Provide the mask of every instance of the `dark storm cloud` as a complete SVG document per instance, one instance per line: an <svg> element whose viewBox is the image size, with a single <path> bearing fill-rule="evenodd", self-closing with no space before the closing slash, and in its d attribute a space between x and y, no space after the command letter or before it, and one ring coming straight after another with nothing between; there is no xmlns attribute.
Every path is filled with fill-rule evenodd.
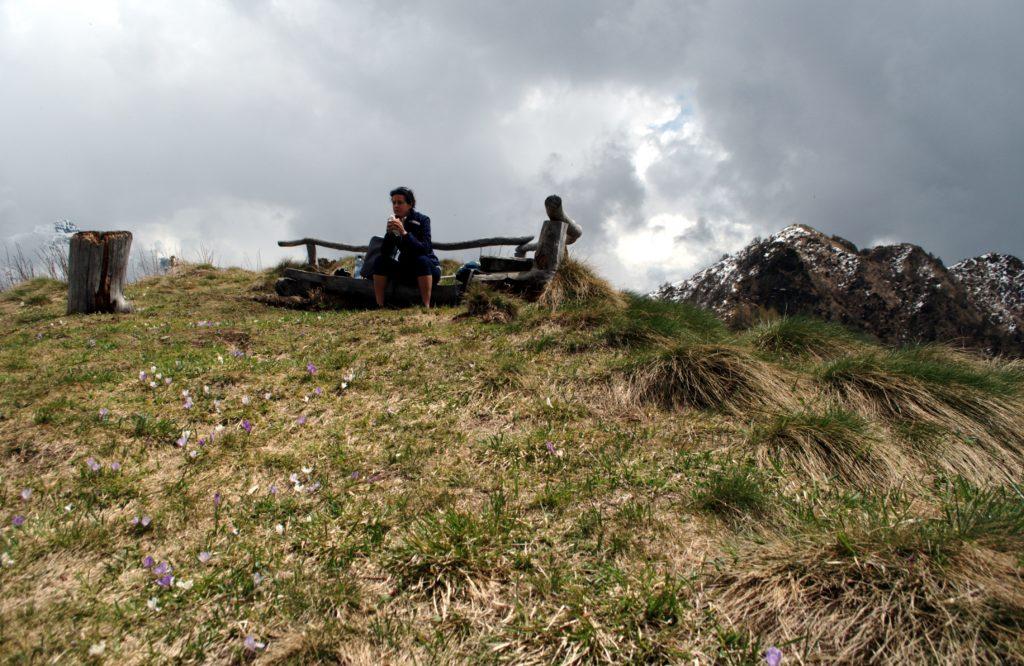
<svg viewBox="0 0 1024 666"><path fill-rule="evenodd" d="M732 191L736 206L771 230L789 221L804 222L863 243L885 237L920 243L949 260L993 249L1024 252L1024 227L1019 222L1024 205L1024 189L1014 185L1024 171L1024 90L1018 73L1024 65L1024 6L1019 3L778 3L718 4L706 14L700 39L690 46L687 63L698 76L697 94L710 133L731 155L714 182Z"/></svg>

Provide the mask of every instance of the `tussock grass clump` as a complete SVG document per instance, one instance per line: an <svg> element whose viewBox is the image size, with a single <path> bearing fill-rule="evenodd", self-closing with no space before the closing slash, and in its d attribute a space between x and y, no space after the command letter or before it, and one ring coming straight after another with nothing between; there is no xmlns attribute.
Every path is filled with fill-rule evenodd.
<svg viewBox="0 0 1024 666"><path fill-rule="evenodd" d="M759 460L777 456L811 478L820 481L836 478L849 482L868 484L886 480L898 471L881 460L875 450L881 442L871 435L867 420L852 412L835 408L821 413L805 410L780 412L752 426L747 441ZM884 458L890 463L900 458L898 453Z"/></svg>
<svg viewBox="0 0 1024 666"><path fill-rule="evenodd" d="M918 420L939 426L955 436L946 438L944 444L936 454L951 460L960 460L964 463L952 471L977 476L979 466L994 465L1013 475L1018 475L1024 468L1024 417L1021 410L1020 389L1023 375L1014 368L981 362L940 347L924 347L890 352L872 352L836 360L822 365L815 374L820 382L830 388L852 409L862 413L875 413L894 422L903 419Z"/></svg>
<svg viewBox="0 0 1024 666"><path fill-rule="evenodd" d="M566 304L578 303L599 304L606 304L616 308L625 307L625 298L605 280L597 275L595 271L585 262L577 259L566 258L559 266L554 276L547 284L537 300L540 305L554 309Z"/></svg>
<svg viewBox="0 0 1024 666"><path fill-rule="evenodd" d="M625 309L611 313L601 332L607 343L615 347L640 347L661 342L681 341L700 342L719 342L727 336L726 327L712 312L684 303L652 299L635 294L626 293L627 305Z"/></svg>
<svg viewBox="0 0 1024 666"><path fill-rule="evenodd" d="M641 402L651 402L667 408L721 409L728 412L739 413L787 403L790 390L778 370L754 358L740 348L719 344L695 344L681 343L658 351L635 363L628 371L628 392L632 398Z"/></svg>
<svg viewBox="0 0 1024 666"><path fill-rule="evenodd" d="M735 518L746 515L755 517L764 515L769 512L770 494L768 480L763 472L750 461L737 464L733 463L718 469L711 470L705 479L698 481L693 493L694 505L698 508L725 518Z"/></svg>
<svg viewBox="0 0 1024 666"><path fill-rule="evenodd" d="M757 553L741 559L744 565L718 577L712 587L715 608L725 617L769 641L783 643L793 636L803 636L815 660L849 663L1017 663L1024 659L1018 635L1024 619L1024 599L1020 592L1018 572L1004 559L971 549L942 565L926 559L898 558L891 552L878 551L856 557L843 557L833 544L772 544Z"/></svg>
<svg viewBox="0 0 1024 666"><path fill-rule="evenodd" d="M507 323L516 319L519 313L519 302L509 295L498 292L483 284L471 284L465 296L466 310L467 315L480 318L483 322L492 323Z"/></svg>
<svg viewBox="0 0 1024 666"><path fill-rule="evenodd" d="M803 316L794 316L775 319L758 324L745 331L742 337L751 347L772 357L803 356L819 359L830 358L853 349L858 339L852 332L837 324Z"/></svg>
<svg viewBox="0 0 1024 666"><path fill-rule="evenodd" d="M1021 545L1023 502L1004 489L981 490L961 480L952 483L945 491L942 515L924 518L911 513L909 500L900 494L862 498L859 507L824 526L821 532L765 545L737 559L737 565L713 577L707 590L714 605L726 618L767 639L781 641L801 635L815 659L853 663L1017 663L1024 659L1024 647L1018 638L1024 622L1024 594L1020 582L1020 566L1012 554Z"/></svg>
<svg viewBox="0 0 1024 666"><path fill-rule="evenodd" d="M820 367L817 374L820 381L847 392L857 391L874 401L890 415L903 415L918 412L942 416L947 408L962 410L970 416L981 415L990 410L994 402L1018 396L1024 377L1019 371L967 360L954 352L937 347L923 347L889 352L874 352L838 359Z"/></svg>

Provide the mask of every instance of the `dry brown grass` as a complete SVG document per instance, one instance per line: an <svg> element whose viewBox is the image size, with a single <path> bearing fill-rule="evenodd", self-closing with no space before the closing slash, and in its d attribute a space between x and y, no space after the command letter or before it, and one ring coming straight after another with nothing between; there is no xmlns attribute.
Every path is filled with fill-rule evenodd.
<svg viewBox="0 0 1024 666"><path fill-rule="evenodd" d="M628 369L628 395L636 401L654 403L667 408L719 409L735 414L742 414L793 403L792 383L779 368L767 364L755 358L741 348L718 344L690 344L683 343L659 351Z"/></svg>
<svg viewBox="0 0 1024 666"><path fill-rule="evenodd" d="M793 642L786 653L803 653L803 659L849 664L964 663L1023 663L1020 622L1024 616L1024 591L1019 570L1008 556L971 546L942 564L921 556L904 556L878 551L853 557L837 551L836 544L773 542L740 558L736 566L714 578L706 590L709 605L725 619L778 645Z"/></svg>
<svg viewBox="0 0 1024 666"><path fill-rule="evenodd" d="M519 301L512 296L500 293L483 284L477 283L471 285L464 297L467 315L478 318L482 321L488 323L507 323L514 320L518 315L520 307Z"/></svg>
<svg viewBox="0 0 1024 666"><path fill-rule="evenodd" d="M797 644L782 645L787 661L1020 660L1020 551L1021 515L1013 488L975 509L959 529L970 537L942 558L857 534L855 554L838 546L849 506L877 493L864 480L907 473L914 510L891 524L912 525L949 508L931 491L946 470L976 467L1012 469L1001 450L968 445L946 427L885 412L865 396L861 413L843 392L809 373L815 351L791 345L776 356L731 335L708 314L646 301L620 310L599 301L551 309L526 303L510 325L494 325L447 310L301 312L265 307L246 298L254 273L200 269L132 284L129 296L143 308L134 316L65 317L57 287L0 297L0 471L8 482L0 492L0 548L15 566L0 565L0 661L90 661L90 646L106 641L106 661L208 663L562 663L757 663L765 646L806 633L819 642L800 655ZM161 589L139 563L147 553L170 563L191 588ZM152 365L174 376L174 384L153 389L137 378ZM711 507L747 509L735 520L696 506L692 499L703 490ZM121 472L88 473L88 456L124 464ZM851 425L829 412L832 397L858 417ZM292 488L291 473L323 484L316 492ZM153 515L154 528L140 533L128 522L138 514ZM981 381L979 395L1013 404L1011 397ZM215 442L199 450L195 437L225 426ZM268 644L256 654L242 648L248 634ZM185 449L173 443L183 428L194 434ZM763 448L759 468L748 460L752 444ZM184 388L196 399L191 410L181 405ZM964 456L942 466L951 445ZM16 511L28 517L20 529L9 522ZM219 515L210 501L216 491L224 496ZM27 503L16 495L23 486L35 492ZM203 549L214 554L207 566L196 558ZM242 418L254 423L251 435L238 428ZM987 535L1006 537L1002 551ZM812 538L815 521L830 525Z"/></svg>
<svg viewBox="0 0 1024 666"><path fill-rule="evenodd" d="M820 413L807 410L793 411L780 411L757 423L751 428L747 442L757 460L764 466L770 466L772 460L779 459L791 465L803 476L819 482L839 481L865 487L890 484L903 479L912 470L918 467L908 458L906 448L901 449L891 440L884 440L873 433L868 422L855 414L841 410L833 409Z"/></svg>
<svg viewBox="0 0 1024 666"><path fill-rule="evenodd" d="M1014 366L979 360L951 350L934 348L909 352L871 353L845 358L823 366L817 376L823 386L852 411L898 425L921 423L935 427L941 435L930 438L931 460L947 466L954 463L951 471L973 478L996 471L996 477L1019 478L1024 471L1024 430L1021 418L1024 406L1019 390L1020 374Z"/></svg>
<svg viewBox="0 0 1024 666"><path fill-rule="evenodd" d="M582 260L566 258L560 265L554 276L547 284L536 301L543 306L555 309L565 304L580 303L611 306L620 309L626 306L625 298L609 282L598 276L592 267Z"/></svg>

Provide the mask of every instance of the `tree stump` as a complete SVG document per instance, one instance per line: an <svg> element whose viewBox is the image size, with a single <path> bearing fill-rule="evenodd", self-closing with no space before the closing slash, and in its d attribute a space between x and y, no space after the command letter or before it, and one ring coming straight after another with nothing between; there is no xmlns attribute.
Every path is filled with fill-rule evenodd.
<svg viewBox="0 0 1024 666"><path fill-rule="evenodd" d="M125 282L132 234L126 231L103 232L88 231L76 233L71 239L68 272L68 314L102 312L128 313L132 311L132 306L124 297L122 291Z"/></svg>

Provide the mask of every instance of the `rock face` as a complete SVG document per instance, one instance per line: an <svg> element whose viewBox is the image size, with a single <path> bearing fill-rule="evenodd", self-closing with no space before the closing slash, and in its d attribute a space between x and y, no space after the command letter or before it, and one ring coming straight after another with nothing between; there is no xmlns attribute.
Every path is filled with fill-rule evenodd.
<svg viewBox="0 0 1024 666"><path fill-rule="evenodd" d="M1018 258L1011 255L990 253L978 257L964 260L950 267L949 271L965 288L971 301L983 310L990 321L995 325L1013 335L1019 335L1024 329L1024 263Z"/></svg>
<svg viewBox="0 0 1024 666"><path fill-rule="evenodd" d="M807 315L833 321L871 334L888 343L944 341L1015 356L1024 355L1024 263L1012 256L991 254L963 261L948 270L939 259L910 243L861 250L838 236L827 236L807 226L793 225L766 239L760 239L679 284L664 284L651 296L673 300L683 300L711 309L733 326L746 326L772 314Z"/></svg>

